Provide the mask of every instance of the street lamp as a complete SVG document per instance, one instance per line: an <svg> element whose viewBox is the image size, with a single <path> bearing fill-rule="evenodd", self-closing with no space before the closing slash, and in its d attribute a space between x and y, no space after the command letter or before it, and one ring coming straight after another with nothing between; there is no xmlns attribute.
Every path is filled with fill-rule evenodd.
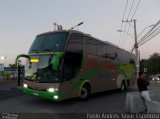
<svg viewBox="0 0 160 119"><path fill-rule="evenodd" d="M81 22L76 25L70 28L72 30L79 26L83 24L85 22Z"/></svg>
<svg viewBox="0 0 160 119"><path fill-rule="evenodd" d="M1 61L4 65L5 67L5 59L8 57L4 56L2 56L0 57Z"/></svg>
<svg viewBox="0 0 160 119"><path fill-rule="evenodd" d="M5 64L3 65L6 66L7 66L7 62L6 59L7 59L9 55L3 55L1 56L0 57L1 63Z"/></svg>
<svg viewBox="0 0 160 119"><path fill-rule="evenodd" d="M1 55L1 60L3 60L7 57L2 56Z"/></svg>

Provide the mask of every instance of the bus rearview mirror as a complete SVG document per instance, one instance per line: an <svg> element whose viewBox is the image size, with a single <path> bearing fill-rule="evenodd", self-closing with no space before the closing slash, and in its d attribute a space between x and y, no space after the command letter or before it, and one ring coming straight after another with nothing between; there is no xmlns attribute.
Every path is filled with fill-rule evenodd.
<svg viewBox="0 0 160 119"><path fill-rule="evenodd" d="M31 67L30 57L28 55L24 54L21 54L17 56L16 59L15 64L17 68L18 66L19 57L20 58L27 58L29 61L29 65L30 69Z"/></svg>

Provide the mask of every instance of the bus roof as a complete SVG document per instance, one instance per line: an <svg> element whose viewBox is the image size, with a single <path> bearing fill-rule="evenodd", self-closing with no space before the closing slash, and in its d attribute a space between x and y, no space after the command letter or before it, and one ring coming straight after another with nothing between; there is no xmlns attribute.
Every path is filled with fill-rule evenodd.
<svg viewBox="0 0 160 119"><path fill-rule="evenodd" d="M48 34L55 33L63 32L67 32L71 34L72 33L77 33L82 34L86 36L94 39L103 43L111 46L123 51L129 53L130 54L134 54L130 52L124 49L123 49L116 45L108 41L104 41L94 37L92 35L84 33L80 31L74 30L57 30L55 31L51 31L39 34L37 36Z"/></svg>
<svg viewBox="0 0 160 119"><path fill-rule="evenodd" d="M130 52L124 49L123 49L116 45L108 41L104 41L94 37L92 35L84 33L80 31L74 30L69 30L69 32L74 33L80 33L84 35L92 38L97 40L98 41L102 42L103 43L111 46L123 51L129 53L130 54L134 54Z"/></svg>

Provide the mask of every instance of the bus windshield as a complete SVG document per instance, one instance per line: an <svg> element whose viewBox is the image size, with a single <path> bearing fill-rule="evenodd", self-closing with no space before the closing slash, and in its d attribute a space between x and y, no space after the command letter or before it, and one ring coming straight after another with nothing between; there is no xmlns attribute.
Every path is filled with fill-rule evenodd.
<svg viewBox="0 0 160 119"><path fill-rule="evenodd" d="M25 79L33 82L46 83L56 83L60 81L59 76L59 71L57 70L53 70L52 68L51 59L55 56L53 55L43 55L39 56L30 56L32 60L33 59L38 59L38 62L34 62L34 64L32 61L31 68L29 68L29 61L26 61L25 74Z"/></svg>
<svg viewBox="0 0 160 119"><path fill-rule="evenodd" d="M58 52L62 52L64 49L66 41L68 37L68 33L66 32L56 32L58 33L53 33L38 35L32 45L29 51L29 53L34 52L49 52L53 51Z"/></svg>

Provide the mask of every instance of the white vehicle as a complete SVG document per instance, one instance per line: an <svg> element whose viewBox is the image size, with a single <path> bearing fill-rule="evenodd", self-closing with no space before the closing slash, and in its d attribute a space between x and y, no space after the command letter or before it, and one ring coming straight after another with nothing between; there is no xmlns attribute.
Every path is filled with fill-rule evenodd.
<svg viewBox="0 0 160 119"><path fill-rule="evenodd" d="M155 76L153 76L152 79L154 81L159 81L160 80L159 77Z"/></svg>

